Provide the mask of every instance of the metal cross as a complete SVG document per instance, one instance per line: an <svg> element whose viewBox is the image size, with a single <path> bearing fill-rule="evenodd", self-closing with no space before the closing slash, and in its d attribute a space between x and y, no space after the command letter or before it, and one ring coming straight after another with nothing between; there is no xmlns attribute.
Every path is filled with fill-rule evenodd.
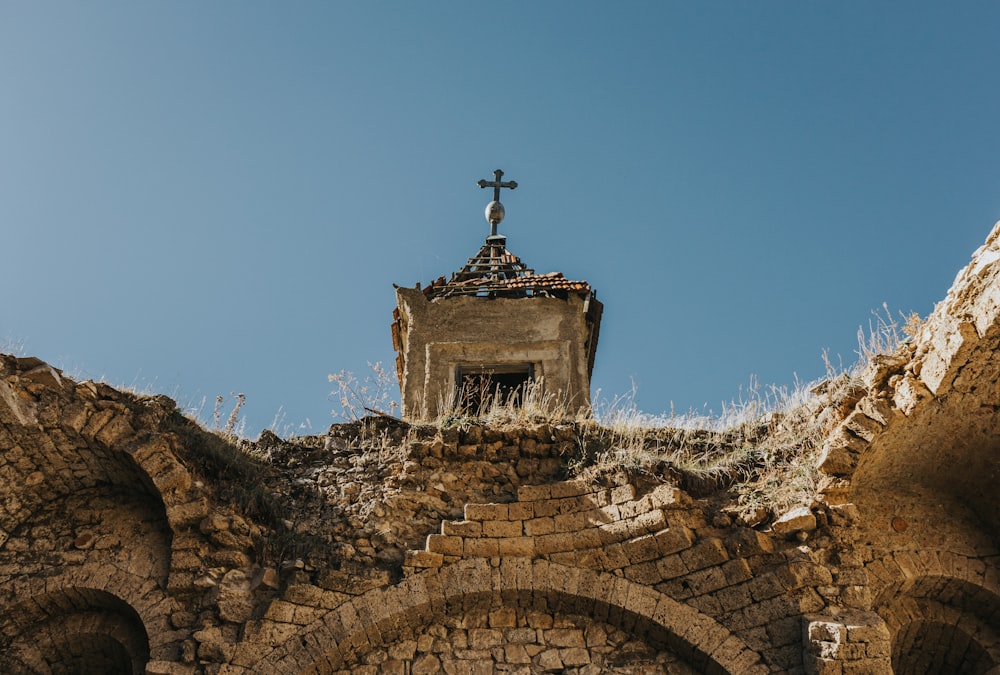
<svg viewBox="0 0 1000 675"><path fill-rule="evenodd" d="M502 182L503 171L497 168L494 172L494 181L487 181L484 179L478 180L477 185L481 188L485 188L490 187L494 188L494 192L493 201L500 202L500 189L503 188L516 189L518 183L515 181Z"/></svg>

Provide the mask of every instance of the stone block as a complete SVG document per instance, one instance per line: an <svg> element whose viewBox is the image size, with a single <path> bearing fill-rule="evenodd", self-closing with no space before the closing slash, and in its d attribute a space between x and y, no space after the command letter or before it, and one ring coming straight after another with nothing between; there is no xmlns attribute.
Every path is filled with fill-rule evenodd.
<svg viewBox="0 0 1000 675"><path fill-rule="evenodd" d="M634 486L630 485L624 485L613 488L610 495L612 503L619 504L633 500L636 494Z"/></svg>
<svg viewBox="0 0 1000 675"><path fill-rule="evenodd" d="M405 662L395 659L383 661L378 667L378 672L388 675L406 675L407 670Z"/></svg>
<svg viewBox="0 0 1000 675"><path fill-rule="evenodd" d="M749 605L753 602L748 586L745 584L741 584L723 589L718 592L717 597L723 612L733 612Z"/></svg>
<svg viewBox="0 0 1000 675"><path fill-rule="evenodd" d="M467 557L494 557L499 555L499 543L497 539L493 538L472 538L464 540L464 555Z"/></svg>
<svg viewBox="0 0 1000 675"><path fill-rule="evenodd" d="M861 410L855 410L845 419L843 423L847 429L856 436L869 443L873 440L876 435L882 431L883 425L871 418Z"/></svg>
<svg viewBox="0 0 1000 675"><path fill-rule="evenodd" d="M817 526L816 517L808 507L804 506L795 508L778 518L772 525L772 529L776 535L789 537L799 532L811 532L815 530Z"/></svg>
<svg viewBox="0 0 1000 675"><path fill-rule="evenodd" d="M616 521L621 520L621 516L619 506L614 504L605 504L596 509L591 510L586 512L585 516L589 523L596 525L601 525Z"/></svg>
<svg viewBox="0 0 1000 675"><path fill-rule="evenodd" d="M648 495L651 504L653 508L659 508L679 504L684 505L685 502L690 502L690 498L682 491L676 487L665 484L661 484L654 488Z"/></svg>
<svg viewBox="0 0 1000 675"><path fill-rule="evenodd" d="M452 521L444 520L441 525L442 534L446 536L475 537L483 536L482 523L474 521Z"/></svg>
<svg viewBox="0 0 1000 675"><path fill-rule="evenodd" d="M630 536L628 525L627 521L614 521L597 526L598 532L602 542L604 545L620 542Z"/></svg>
<svg viewBox="0 0 1000 675"><path fill-rule="evenodd" d="M750 579L754 576L746 560L740 559L735 559L723 564L721 568L725 576L728 585L734 585Z"/></svg>
<svg viewBox="0 0 1000 675"><path fill-rule="evenodd" d="M504 648L504 657L507 664L527 664L531 663L531 657L523 644L507 644Z"/></svg>
<svg viewBox="0 0 1000 675"><path fill-rule="evenodd" d="M273 600L270 604L265 612L264 617L273 621L287 623L293 623L294 613L296 606L295 604L279 600Z"/></svg>
<svg viewBox="0 0 1000 675"><path fill-rule="evenodd" d="M528 626L534 629L547 629L553 627L553 617L547 612L531 609L525 612L525 619Z"/></svg>
<svg viewBox="0 0 1000 675"><path fill-rule="evenodd" d="M658 559L656 562L659 573L663 579L673 579L689 573L679 554L675 554Z"/></svg>
<svg viewBox="0 0 1000 675"><path fill-rule="evenodd" d="M574 546L578 550L597 548L603 545L598 528L594 527L590 527L574 532Z"/></svg>
<svg viewBox="0 0 1000 675"><path fill-rule="evenodd" d="M819 647L813 646L822 643L829 643L835 645L839 645L846 640L846 627L838 621L812 617L806 617L803 618L806 623L806 634L807 646L812 653L819 653Z"/></svg>
<svg viewBox="0 0 1000 675"><path fill-rule="evenodd" d="M415 659L411 664L410 671L413 675L428 675L440 672L441 666L440 660L434 654L423 654Z"/></svg>
<svg viewBox="0 0 1000 675"><path fill-rule="evenodd" d="M561 647L582 647L586 646L583 630L578 628L555 628L543 631L542 638L544 643L550 646Z"/></svg>
<svg viewBox="0 0 1000 675"><path fill-rule="evenodd" d="M560 504L562 500L553 500L549 500L534 502L533 507L534 514L536 518L547 517L553 517L560 513Z"/></svg>
<svg viewBox="0 0 1000 675"><path fill-rule="evenodd" d="M94 439L109 448L117 447L122 444L129 438L135 435L135 430L123 416L114 416L96 435Z"/></svg>
<svg viewBox="0 0 1000 675"><path fill-rule="evenodd" d="M702 595L713 592L726 587L728 583L721 568L717 567L710 567L692 573L686 576L681 579L682 584L686 584L694 596Z"/></svg>
<svg viewBox="0 0 1000 675"><path fill-rule="evenodd" d="M417 550L412 550L405 553L404 565L416 568L435 568L440 567L443 563L443 559L442 554L429 551ZM474 541L482 541L480 540L471 540Z"/></svg>
<svg viewBox="0 0 1000 675"><path fill-rule="evenodd" d="M776 575L786 590L793 590L809 586L831 585L833 581L831 572L825 567L807 561L795 561L787 564L776 571Z"/></svg>
<svg viewBox="0 0 1000 675"><path fill-rule="evenodd" d="M464 514L465 519L469 521L503 521L508 519L509 513L507 504L490 503L482 504L469 503L465 505Z"/></svg>
<svg viewBox="0 0 1000 675"><path fill-rule="evenodd" d="M544 671L560 671L564 668L559 649L548 649L537 655L537 667Z"/></svg>
<svg viewBox="0 0 1000 675"><path fill-rule="evenodd" d="M501 631L497 629L470 629L468 632L468 642L471 649L478 650L485 650L502 645L503 641L503 635Z"/></svg>
<svg viewBox="0 0 1000 675"><path fill-rule="evenodd" d="M519 502L508 504L508 515L511 520L520 520L522 521L534 518L534 505L529 502L525 503Z"/></svg>
<svg viewBox="0 0 1000 675"><path fill-rule="evenodd" d="M488 624L490 628L499 629L516 627L517 623L517 617L516 610L511 607L504 607L491 611L488 615Z"/></svg>
<svg viewBox="0 0 1000 675"><path fill-rule="evenodd" d="M647 586L651 586L660 582L663 578L658 566L656 562L645 562L640 564L627 566L624 570L625 577L630 580Z"/></svg>
<svg viewBox="0 0 1000 675"><path fill-rule="evenodd" d="M667 522L662 510L656 509L640 514L628 522L628 526L631 536L639 536L655 532L663 529L667 527Z"/></svg>
<svg viewBox="0 0 1000 675"><path fill-rule="evenodd" d="M640 515L649 511L652 507L651 503L647 496L643 496L634 500L625 502L619 504L619 511L623 519L633 519Z"/></svg>
<svg viewBox="0 0 1000 675"><path fill-rule="evenodd" d="M842 426L824 441L818 462L818 466L821 471L832 476L850 476L856 468L860 454L867 448L867 443Z"/></svg>
<svg viewBox="0 0 1000 675"><path fill-rule="evenodd" d="M535 540L531 537L506 537L498 539L498 554L502 556L533 557L535 553Z"/></svg>
<svg viewBox="0 0 1000 675"><path fill-rule="evenodd" d="M388 654L391 659L407 661L413 659L417 650L417 641L410 639L400 641L388 646Z"/></svg>
<svg viewBox="0 0 1000 675"><path fill-rule="evenodd" d="M726 539L727 548L734 557L747 557L774 552L774 542L772 538L765 534L752 529L740 527L733 532Z"/></svg>
<svg viewBox="0 0 1000 675"><path fill-rule="evenodd" d="M546 535L535 538L535 549L538 554L545 554L564 551L571 551L575 549L573 537L571 533L553 533L555 534Z"/></svg>
<svg viewBox="0 0 1000 675"><path fill-rule="evenodd" d="M603 569L610 571L624 568L630 564L629 560L620 544L616 543L597 550L597 552Z"/></svg>
<svg viewBox="0 0 1000 675"><path fill-rule="evenodd" d="M569 648L560 650L560 659L565 667L577 667L584 666L590 663L591 659L589 651L583 648Z"/></svg>
<svg viewBox="0 0 1000 675"><path fill-rule="evenodd" d="M462 537L431 534L427 536L426 545L426 549L431 552L444 555L459 556L463 555L463 541Z"/></svg>
<svg viewBox="0 0 1000 675"><path fill-rule="evenodd" d="M670 555L691 547L694 541L694 533L686 527L680 525L676 525L655 533L655 537L658 549L661 555Z"/></svg>
<svg viewBox="0 0 1000 675"><path fill-rule="evenodd" d="M489 537L520 537L523 533L522 522L518 520L512 521L487 521L483 522L483 535Z"/></svg>
<svg viewBox="0 0 1000 675"><path fill-rule="evenodd" d="M867 659L854 662L846 662L842 664L842 671L843 675L892 675L893 671L890 660L886 659Z"/></svg>
<svg viewBox="0 0 1000 675"><path fill-rule="evenodd" d="M524 535L535 537L553 533L555 529L554 524L554 519L551 517L542 517L529 520L523 522Z"/></svg>
<svg viewBox="0 0 1000 675"><path fill-rule="evenodd" d="M146 675L193 675L195 668L195 663L180 663L164 661L150 661L146 663L145 672ZM229 671L233 673L243 672L242 668Z"/></svg>
<svg viewBox="0 0 1000 675"><path fill-rule="evenodd" d="M930 392L938 394L941 389L949 386L957 373L967 361L967 356L979 340L975 324L953 318L949 316L938 325L931 338L931 344L920 371L920 379Z"/></svg>
<svg viewBox="0 0 1000 675"><path fill-rule="evenodd" d="M681 559L688 570L693 571L720 564L728 560L729 555L720 539L707 539L696 545L680 553Z"/></svg>
<svg viewBox="0 0 1000 675"><path fill-rule="evenodd" d="M589 481L577 480L572 480L551 484L550 489L552 498L559 498L574 497L591 494L595 491L595 487Z"/></svg>
<svg viewBox="0 0 1000 675"><path fill-rule="evenodd" d="M583 512L573 512L571 513L561 514L554 516L554 532L574 532L588 527L588 523Z"/></svg>
<svg viewBox="0 0 1000 675"><path fill-rule="evenodd" d="M622 543L622 547L631 564L636 564L652 560L660 556L660 552L658 546L657 541L654 535L646 535Z"/></svg>
<svg viewBox="0 0 1000 675"><path fill-rule="evenodd" d="M760 602L781 595L785 593L785 587L774 573L767 573L756 577L749 582L749 588L752 596L755 601Z"/></svg>

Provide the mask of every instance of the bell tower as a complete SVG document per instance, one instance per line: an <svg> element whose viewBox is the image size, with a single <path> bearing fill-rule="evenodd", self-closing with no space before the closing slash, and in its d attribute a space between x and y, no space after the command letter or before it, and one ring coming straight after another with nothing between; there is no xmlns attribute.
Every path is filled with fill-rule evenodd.
<svg viewBox="0 0 1000 675"><path fill-rule="evenodd" d="M590 414L590 379L593 369L603 307L588 282L568 280L559 272L537 274L506 248L506 237L496 231L506 212L499 198L501 189L517 189L516 181L503 181L503 171L496 169L493 181L479 180L479 188L493 188L493 199L485 209L491 232L478 252L448 279L441 277L422 288L396 287L397 306L393 313L392 335L401 390L403 418L411 420L433 419L456 410L478 415L493 405L522 405L529 399L554 413L557 409L571 415Z"/></svg>

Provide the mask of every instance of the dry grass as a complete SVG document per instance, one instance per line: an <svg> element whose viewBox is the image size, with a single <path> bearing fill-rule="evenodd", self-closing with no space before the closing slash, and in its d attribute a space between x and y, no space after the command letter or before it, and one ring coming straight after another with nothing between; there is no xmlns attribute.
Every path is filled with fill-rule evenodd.
<svg viewBox="0 0 1000 675"><path fill-rule="evenodd" d="M529 382L513 398L476 391L477 409L469 410L453 402L440 408L450 411L432 424L438 428L476 424L497 426L539 423L572 423L577 430L580 452L569 464L572 475L592 475L621 470L641 472L661 480L676 481L697 496L728 494L728 510L744 523L757 524L796 505L809 503L816 495L820 477L817 467L823 441L864 392L859 376L878 356L895 352L919 333L922 321L917 313L901 314L897 320L884 304L866 327L858 328L858 360L852 367L835 366L824 353L827 377L816 382L796 382L792 387L762 386L755 380L718 414L697 413L653 415L640 411L635 403L635 391L604 401L597 392L593 409L573 410L561 392L547 392L543 380ZM333 393L341 405L340 417L357 420L372 412L383 416L396 409L390 394L398 385L394 376L373 363L373 374L361 382L348 372L329 377L339 388ZM360 440L372 462L399 460L392 439L374 433Z"/></svg>
<svg viewBox="0 0 1000 675"><path fill-rule="evenodd" d="M557 422L581 421L589 417L589 409L573 411L562 391L548 391L543 377L520 386L515 394L505 397L495 392L485 391L477 392L477 406L471 410L459 403L465 398L463 390L455 392L455 399L439 409L448 410L435 423L444 427L473 422L493 426L516 425L535 423L540 421Z"/></svg>
<svg viewBox="0 0 1000 675"><path fill-rule="evenodd" d="M817 466L824 439L865 391L859 376L878 356L894 353L917 335L923 323L918 313L901 314L897 321L884 304L882 313L875 312L868 328L858 328L858 362L848 368L834 366L824 353L828 376L823 380L786 387L762 387L755 381L718 415L689 413L654 416L640 411L634 403L635 392L595 405L595 416L604 436L601 441L583 444L588 450L573 467L577 473L596 473L625 469L648 473L662 479L673 478L694 493L705 495L725 490L736 501L726 508L745 524L757 524L796 505L807 504L816 496L820 476Z"/></svg>
<svg viewBox="0 0 1000 675"><path fill-rule="evenodd" d="M342 370L338 373L328 375L328 379L336 388L330 393L337 406L332 412L335 419L346 421L354 421L359 420L370 414L390 416L398 415L399 403L394 399L399 389L399 382L395 373L384 368L380 362L369 362L370 373L360 379L351 371Z"/></svg>
<svg viewBox="0 0 1000 675"><path fill-rule="evenodd" d="M628 469L679 482L686 489L699 497L726 491L736 500L731 508L742 521L754 524L791 506L813 498L818 478L815 460L833 412L854 387L851 378L843 374L820 383L798 384L791 389L776 387L762 388L755 382L717 416L695 414L651 416L636 409L634 395L618 398L599 408L597 419L603 443L574 469L582 474Z"/></svg>

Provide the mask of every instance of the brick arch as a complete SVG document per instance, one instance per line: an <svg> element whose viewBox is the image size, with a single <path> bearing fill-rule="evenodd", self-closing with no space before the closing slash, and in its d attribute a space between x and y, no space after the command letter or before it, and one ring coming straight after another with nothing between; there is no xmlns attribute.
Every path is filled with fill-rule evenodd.
<svg viewBox="0 0 1000 675"><path fill-rule="evenodd" d="M406 633L443 617L476 609L531 605L542 600L553 613L586 615L640 637L652 636L703 672L752 674L769 672L758 654L712 618L653 589L607 573L522 558L510 558L493 567L487 559L470 559L415 575L390 588L373 590L349 601L306 626L254 666L253 672L324 673L337 669L351 657L373 647L390 643Z"/></svg>
<svg viewBox="0 0 1000 675"><path fill-rule="evenodd" d="M148 648L154 656L160 658L169 656L176 646L172 641L177 638L169 624L169 613L177 606L166 591L143 576L131 574L115 565L102 562L94 562L74 567L69 567L57 574L45 577L35 576L16 578L0 587L0 593L5 597L13 597L15 601L0 608L0 653L4 653L3 644L9 642L26 624L57 616L60 612L77 613L93 608L127 608L149 635Z"/></svg>
<svg viewBox="0 0 1000 675"><path fill-rule="evenodd" d="M924 597L899 596L880 610L890 632L893 671L898 675L916 675L920 673L937 672L980 674L1000 665L1000 633L980 617L975 617L952 606Z"/></svg>
<svg viewBox="0 0 1000 675"><path fill-rule="evenodd" d="M71 672L143 673L150 656L149 632L133 607L119 597L105 591L89 588L75 587L33 595L15 606L6 608L0 626L4 649L0 651L0 672L21 673Z"/></svg>
<svg viewBox="0 0 1000 675"><path fill-rule="evenodd" d="M206 516L209 510L208 501L197 487L190 473L175 453L170 437L159 433L125 434L105 443L99 435L90 439L84 434L70 442L64 439L55 441L49 435L36 431L30 435L32 442L24 445L34 450L27 452L31 469L23 472L8 462L0 476L0 492L9 496L0 507L0 548L26 523L30 523L48 504L87 489L96 489L140 496L149 500L159 513L168 533L166 560L168 564L175 547L184 543L175 539ZM0 436L0 452L5 449Z"/></svg>
<svg viewBox="0 0 1000 675"><path fill-rule="evenodd" d="M57 372L43 364L34 370L44 369L49 375L32 385L33 378L15 369L16 377L0 377L0 449L7 460L0 471L0 492L9 496L0 506L0 544L43 503L78 490L103 485L118 486L124 491L147 493L161 502L172 531L195 522L207 514L207 505L173 447L178 438L165 423L176 407L167 397L145 397L131 399L102 384L87 382L77 384L61 378ZM9 359L0 359L0 374L10 370Z"/></svg>
<svg viewBox="0 0 1000 675"><path fill-rule="evenodd" d="M874 597L873 608L885 621L889 630L894 671L901 673L935 672L980 673L990 672L1000 666L1000 590L993 574L982 560L948 552L895 552L884 562L871 563L868 567Z"/></svg>
<svg viewBox="0 0 1000 675"><path fill-rule="evenodd" d="M981 602L1000 608L1000 576L995 568L983 559L949 551L896 551L887 553L881 558L865 566L874 607L887 603L893 596L906 595L922 597L946 592L950 595L969 595L979 598Z"/></svg>
<svg viewBox="0 0 1000 675"><path fill-rule="evenodd" d="M163 505L166 519L171 528L175 532L200 520L208 514L208 502L194 487L194 482L189 471L177 457L171 444L167 438L158 434L151 434L135 439L122 448L140 470Z"/></svg>

